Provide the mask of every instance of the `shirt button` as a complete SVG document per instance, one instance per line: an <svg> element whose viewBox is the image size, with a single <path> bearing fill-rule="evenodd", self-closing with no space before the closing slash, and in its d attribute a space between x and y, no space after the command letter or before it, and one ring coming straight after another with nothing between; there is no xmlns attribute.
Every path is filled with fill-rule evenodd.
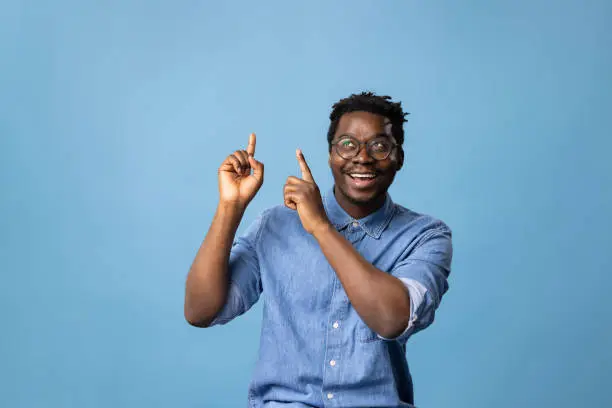
<svg viewBox="0 0 612 408"><path fill-rule="evenodd" d="M353 227L358 227L359 225L360 224L356 221L355 221L352 223Z"/></svg>
<svg viewBox="0 0 612 408"><path fill-rule="evenodd" d="M334 396L334 394L332 393L328 393L327 396L328 399L332 399Z"/></svg>
<svg viewBox="0 0 612 408"><path fill-rule="evenodd" d="M331 360L330 363L331 366L335 366L336 365L336 361L335 360Z"/></svg>
<svg viewBox="0 0 612 408"><path fill-rule="evenodd" d="M333 323L333 328L336 329L339 327L339 323L337 321Z"/></svg>

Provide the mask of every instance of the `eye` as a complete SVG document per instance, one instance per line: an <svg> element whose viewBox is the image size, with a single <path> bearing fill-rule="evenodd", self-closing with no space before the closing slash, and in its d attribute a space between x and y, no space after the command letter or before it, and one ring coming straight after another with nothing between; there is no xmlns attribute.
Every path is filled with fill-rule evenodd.
<svg viewBox="0 0 612 408"><path fill-rule="evenodd" d="M375 151L379 152L383 152L387 150L389 148L389 144L384 141L374 141L376 142L372 143L371 148Z"/></svg>
<svg viewBox="0 0 612 408"><path fill-rule="evenodd" d="M343 139L345 140L341 140L340 143L339 143L342 148L350 148L354 147L354 142L349 139Z"/></svg>

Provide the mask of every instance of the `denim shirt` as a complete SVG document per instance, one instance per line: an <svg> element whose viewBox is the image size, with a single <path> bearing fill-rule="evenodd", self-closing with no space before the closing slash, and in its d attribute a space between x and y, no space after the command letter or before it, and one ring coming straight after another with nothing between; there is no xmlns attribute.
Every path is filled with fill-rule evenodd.
<svg viewBox="0 0 612 408"><path fill-rule="evenodd" d="M226 304L212 324L224 324L247 311L263 295L263 314L258 361L249 387L248 402L250 408L305 407L411 407L413 403L412 381L405 355L405 345L409 337L432 323L435 311L448 287L447 281L452 257L451 231L443 222L432 217L414 212L394 203L388 193L383 207L364 218L354 220L339 206L331 188L323 198L325 210L330 221L364 258L377 268L402 280L411 296L411 316L409 325L401 335L393 339L383 338L368 327L354 309L336 274L323 254L316 240L303 229L297 212L280 205L264 211L242 236L234 241L229 259L230 287Z"/></svg>

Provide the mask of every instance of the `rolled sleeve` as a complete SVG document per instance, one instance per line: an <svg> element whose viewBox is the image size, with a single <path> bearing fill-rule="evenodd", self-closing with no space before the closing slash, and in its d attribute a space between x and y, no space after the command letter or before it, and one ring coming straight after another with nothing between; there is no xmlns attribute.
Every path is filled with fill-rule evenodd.
<svg viewBox="0 0 612 408"><path fill-rule="evenodd" d="M422 304L427 291L425 287L415 280L407 278L398 278L404 285L408 293L410 301L410 316L407 327L405 329L400 335L394 338L388 338L378 335L379 339L386 340L404 341L408 339L412 333L415 326L414 323L418 317L417 311L421 309Z"/></svg>
<svg viewBox="0 0 612 408"><path fill-rule="evenodd" d="M211 325L225 324L249 310L258 300L262 290L257 245L265 217L265 212L252 224L249 227L244 234L235 240L231 249L228 267L230 278L230 283L227 298L224 306L212 322Z"/></svg>
<svg viewBox="0 0 612 408"><path fill-rule="evenodd" d="M397 263L390 274L398 278L406 287L410 300L411 312L408 324L404 332L394 339L381 338L387 340L406 341L410 336L427 327L433 322L436 310L440 304L442 297L448 289L448 280L452 258L452 234L448 227L427 231L419 242L418 246Z"/></svg>

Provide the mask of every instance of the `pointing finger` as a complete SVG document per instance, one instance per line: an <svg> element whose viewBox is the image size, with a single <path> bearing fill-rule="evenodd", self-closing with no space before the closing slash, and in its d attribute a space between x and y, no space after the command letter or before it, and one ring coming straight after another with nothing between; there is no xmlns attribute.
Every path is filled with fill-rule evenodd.
<svg viewBox="0 0 612 408"><path fill-rule="evenodd" d="M248 155L253 156L254 156L256 143L256 137L255 133L251 133L249 137L249 140L247 150Z"/></svg>
<svg viewBox="0 0 612 408"><path fill-rule="evenodd" d="M302 179L306 181L313 182L314 182L314 180L310 169L308 165L305 160L304 156L301 150L297 148L296 152L296 156L301 169L302 175Z"/></svg>

